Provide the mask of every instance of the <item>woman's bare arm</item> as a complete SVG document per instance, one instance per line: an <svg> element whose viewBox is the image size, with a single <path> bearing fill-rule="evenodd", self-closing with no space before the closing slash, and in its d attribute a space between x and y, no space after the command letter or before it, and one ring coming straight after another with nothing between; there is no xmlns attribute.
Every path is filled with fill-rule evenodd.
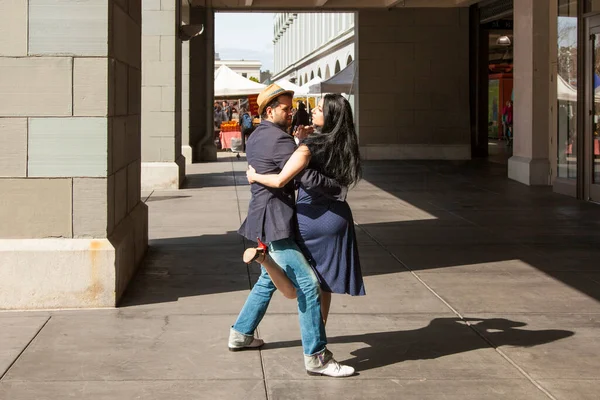
<svg viewBox="0 0 600 400"><path fill-rule="evenodd" d="M252 183L256 182L272 188L282 188L288 183L299 173L306 168L310 160L311 156L310 152L307 146L301 145L292 155L283 168L280 173L264 175L265 174L258 174L250 165L247 174L248 182Z"/></svg>

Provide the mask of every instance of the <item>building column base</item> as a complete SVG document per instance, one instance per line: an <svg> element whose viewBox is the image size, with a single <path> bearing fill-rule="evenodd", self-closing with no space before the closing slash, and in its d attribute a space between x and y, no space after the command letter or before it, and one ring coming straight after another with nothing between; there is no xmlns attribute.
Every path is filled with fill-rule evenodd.
<svg viewBox="0 0 600 400"><path fill-rule="evenodd" d="M192 164L193 156L193 150L191 146L187 145L183 145L182 148L182 154L184 158L185 156L185 164L187 165Z"/></svg>
<svg viewBox="0 0 600 400"><path fill-rule="evenodd" d="M141 191L158 190L179 189L183 183L185 176L185 168L186 160L182 154L175 162L141 162Z"/></svg>
<svg viewBox="0 0 600 400"><path fill-rule="evenodd" d="M549 174L550 168L550 164L548 159L534 159L526 157L514 156L508 160L508 178L530 186L540 185L545 186L550 185L550 178Z"/></svg>
<svg viewBox="0 0 600 400"><path fill-rule="evenodd" d="M368 145L360 147L361 156L365 160L467 160L471 159L471 150L469 144L459 145L438 145L416 144L403 144L399 145Z"/></svg>
<svg viewBox="0 0 600 400"><path fill-rule="evenodd" d="M206 143L202 144L198 143L196 146L196 151L197 159L201 162L212 162L217 161L217 149L214 143Z"/></svg>
<svg viewBox="0 0 600 400"><path fill-rule="evenodd" d="M147 206L141 201L119 225L109 239L64 239L58 238L36 239L0 239L0 310L62 309L69 308L98 308L115 307L146 254L148 239Z"/></svg>

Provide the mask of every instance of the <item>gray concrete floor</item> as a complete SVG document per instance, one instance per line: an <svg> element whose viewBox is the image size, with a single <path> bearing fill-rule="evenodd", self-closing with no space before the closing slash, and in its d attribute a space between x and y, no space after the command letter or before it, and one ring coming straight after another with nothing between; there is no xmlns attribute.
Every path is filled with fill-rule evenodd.
<svg viewBox="0 0 600 400"><path fill-rule="evenodd" d="M259 272L257 266L246 267L240 260L245 244L235 232L246 214L249 192L244 173L246 162L223 152L218 162L189 166L186 190L148 193L145 197L150 211L150 249L145 263L118 309L104 310L0 313L0 399L170 399L599 399L600 383L600 207L551 193L550 188L530 188L506 179L506 165L486 162L371 162L366 164L364 180L351 192L349 200L355 216L367 293L365 297L334 296L327 332L335 357L357 368L359 375L343 380L309 377L304 373L295 302L276 295L258 333L267 343L262 351L229 353L226 346L227 333Z"/></svg>

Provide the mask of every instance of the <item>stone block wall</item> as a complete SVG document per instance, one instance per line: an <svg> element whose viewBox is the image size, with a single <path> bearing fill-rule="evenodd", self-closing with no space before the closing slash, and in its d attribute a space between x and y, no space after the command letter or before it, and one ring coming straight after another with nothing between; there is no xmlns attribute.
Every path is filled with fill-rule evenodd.
<svg viewBox="0 0 600 400"><path fill-rule="evenodd" d="M0 308L77 307L114 305L144 255L147 244L147 208L140 200L141 1L111 0L10 0L0 2L0 138L0 250ZM79 257L83 247L93 252L100 248L115 254L103 259L111 264L98 265L94 260L91 270L63 277L54 270L44 270L60 259L62 271L86 266ZM41 245L50 255L42 260L36 252ZM4 285L10 286L14 297L7 297ZM75 275L87 277L81 281L70 281ZM98 275L108 279L99 284ZM57 283L66 280L70 285Z"/></svg>
<svg viewBox="0 0 600 400"><path fill-rule="evenodd" d="M359 104L359 131L362 156L367 159L470 159L469 96L469 19L468 8L407 8L403 9L359 11L357 25L358 38Z"/></svg>
<svg viewBox="0 0 600 400"><path fill-rule="evenodd" d="M143 69L142 80L142 159L143 163L142 182L144 189L178 189L185 175L184 158L182 154L181 102L182 82L181 56L182 46L177 30L181 23L180 10L180 2L172 1L143 1L142 56Z"/></svg>
<svg viewBox="0 0 600 400"><path fill-rule="evenodd" d="M214 143L214 111L212 101L214 97L214 44L214 11L203 7L194 7L191 9L190 20L191 24L203 24L205 28L204 33L190 41L189 60L189 70L190 74L189 87L189 141L193 151L194 162L199 161L212 161L216 160L217 155Z"/></svg>

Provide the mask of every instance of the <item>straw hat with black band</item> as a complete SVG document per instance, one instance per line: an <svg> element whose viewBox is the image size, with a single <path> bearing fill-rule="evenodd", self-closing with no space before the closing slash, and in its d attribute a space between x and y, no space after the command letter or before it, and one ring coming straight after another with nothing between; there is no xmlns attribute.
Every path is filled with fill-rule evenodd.
<svg viewBox="0 0 600 400"><path fill-rule="evenodd" d="M278 84L272 84L267 87L259 94L257 98L258 108L259 115L262 115L265 108L271 101L279 96L283 95L287 95L294 96L294 91L282 89Z"/></svg>

